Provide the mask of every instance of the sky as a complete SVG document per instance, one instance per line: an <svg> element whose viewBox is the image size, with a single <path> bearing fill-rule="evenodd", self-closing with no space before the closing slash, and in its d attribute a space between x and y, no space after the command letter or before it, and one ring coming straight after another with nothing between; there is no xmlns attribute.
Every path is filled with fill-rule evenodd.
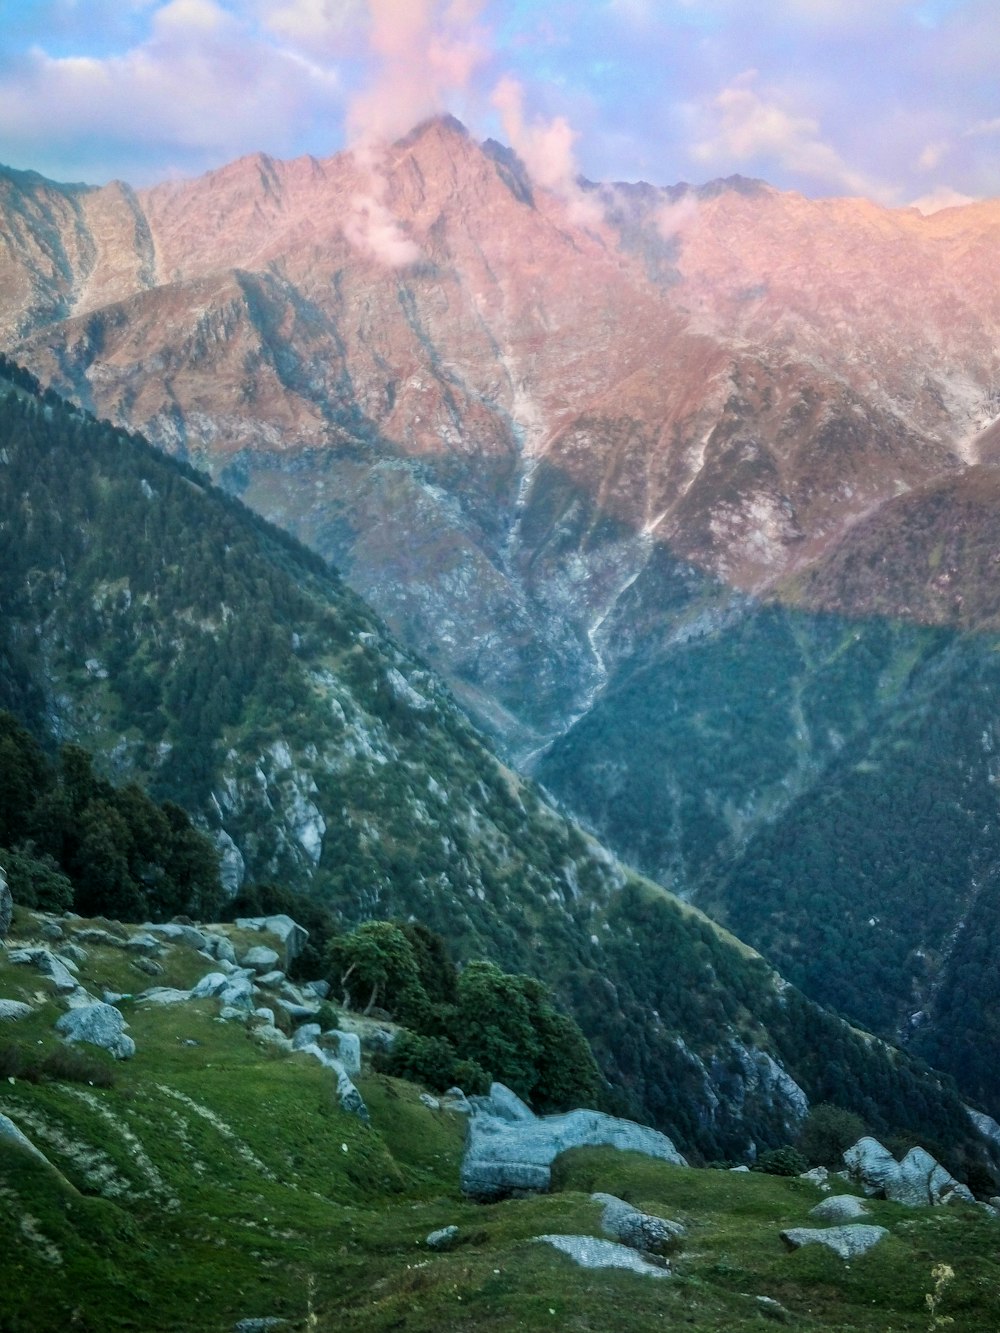
<svg viewBox="0 0 1000 1333"><path fill-rule="evenodd" d="M810 196L863 195L886 205L936 207L1000 194L1000 3L996 0L0 0L0 162L62 180L101 183L117 177L139 186L200 173L256 150L284 158L365 148L397 138L432 113L451 112L481 138L492 136L516 147L538 183L574 198L574 179L698 183L739 172Z"/></svg>

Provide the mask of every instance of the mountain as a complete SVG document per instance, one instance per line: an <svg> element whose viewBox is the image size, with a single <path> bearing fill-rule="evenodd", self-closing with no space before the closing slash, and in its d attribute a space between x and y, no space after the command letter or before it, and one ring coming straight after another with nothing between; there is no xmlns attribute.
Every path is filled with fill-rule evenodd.
<svg viewBox="0 0 1000 1333"><path fill-rule="evenodd" d="M964 464L996 409L998 288L991 260L1000 223L1000 204L921 215L856 201L811 201L738 178L703 190L590 186L588 226L573 221L562 202L533 187L509 150L475 143L455 121L429 121L373 165L352 154L282 163L257 154L199 179L135 192L117 183L94 191L7 172L0 205L7 245L0 260L3 345L82 405L190 458L330 558L407 641L420 647L511 746L529 748L565 726L615 670L623 652L618 627L636 602L660 621L671 610L662 552L746 590L758 587L824 549L858 516L897 491Z"/></svg>
<svg viewBox="0 0 1000 1333"><path fill-rule="evenodd" d="M415 918L443 936L461 963L483 957L552 985L588 1036L617 1105L668 1130L686 1150L709 1158L787 1142L810 1099L855 1107L875 1132L908 1132L977 1157L977 1137L950 1081L811 1004L754 953L689 906L629 871L494 757L432 673L397 645L370 611L319 558L215 488L188 465L168 459L140 439L73 409L5 362L0 369L0 700L44 738L76 741L95 751L106 776L143 782L158 800L179 801L217 841L230 893L245 879L307 892L346 926L372 918Z"/></svg>
<svg viewBox="0 0 1000 1333"><path fill-rule="evenodd" d="M996 200L925 216L857 200L812 201L737 177L698 188L582 184L570 205L534 186L515 156L446 119L429 122L381 154L281 163L257 154L199 179L141 190L58 185L14 171L0 177L0 308L4 345L81 405L196 463L250 505L330 559L514 759L626 861L729 921L811 993L885 1036L924 1045L997 1110L991 989L964 955L973 911L992 914L993 802L992 484L999 399Z"/></svg>

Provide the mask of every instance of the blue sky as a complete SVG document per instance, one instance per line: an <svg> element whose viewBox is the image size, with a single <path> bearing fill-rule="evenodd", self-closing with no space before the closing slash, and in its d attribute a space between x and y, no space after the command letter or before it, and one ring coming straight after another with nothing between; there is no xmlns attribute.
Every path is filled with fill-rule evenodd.
<svg viewBox="0 0 1000 1333"><path fill-rule="evenodd" d="M398 135L431 112L451 110L477 134L513 141L539 179L555 188L579 171L593 179L646 179L661 185L742 172L811 195L860 194L894 205L1000 195L1000 5L994 0L457 0L3 0L0 33L0 161L62 179L101 182L118 176L140 186L168 176L193 175L258 148L278 156L317 155Z"/></svg>

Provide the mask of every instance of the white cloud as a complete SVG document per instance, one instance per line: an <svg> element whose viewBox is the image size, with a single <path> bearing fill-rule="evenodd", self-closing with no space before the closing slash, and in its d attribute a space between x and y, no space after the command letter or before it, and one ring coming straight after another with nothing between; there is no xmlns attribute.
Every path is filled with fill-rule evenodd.
<svg viewBox="0 0 1000 1333"><path fill-rule="evenodd" d="M819 122L812 117L796 112L777 91L758 92L755 87L757 71L747 71L712 100L708 111L709 131L692 148L692 156L702 164L724 170L749 167L765 170L776 165L783 169L850 193L885 198L890 192L849 166L833 146L822 139Z"/></svg>
<svg viewBox="0 0 1000 1333"><path fill-rule="evenodd" d="M140 160L144 147L160 153L166 144L177 158L201 152L218 161L261 147L278 153L291 146L304 118L341 113L342 96L336 72L286 50L279 50L255 37L247 23L213 0L172 0L154 10L146 39L120 53L107 56L53 56L36 46L0 75L0 117L6 142L49 152L54 145L78 145L79 154L95 156L101 145L125 145L132 159Z"/></svg>
<svg viewBox="0 0 1000 1333"><path fill-rule="evenodd" d="M597 200L585 194L578 184L579 171L573 149L577 135L565 117L559 116L547 121L536 119L528 124L524 114L524 89L516 79L506 76L495 87L491 101L501 115L505 134L525 165L533 181L541 187L552 192L566 203L571 220L583 225L595 226L602 220L603 212Z"/></svg>
<svg viewBox="0 0 1000 1333"><path fill-rule="evenodd" d="M937 140L925 145L917 160L917 166L922 171L932 171L936 169L950 150L950 145L947 140Z"/></svg>
<svg viewBox="0 0 1000 1333"><path fill-rule="evenodd" d="M974 198L955 190L950 186L940 185L928 193L912 201L911 206L925 215L929 215L947 208L960 207L975 202Z"/></svg>

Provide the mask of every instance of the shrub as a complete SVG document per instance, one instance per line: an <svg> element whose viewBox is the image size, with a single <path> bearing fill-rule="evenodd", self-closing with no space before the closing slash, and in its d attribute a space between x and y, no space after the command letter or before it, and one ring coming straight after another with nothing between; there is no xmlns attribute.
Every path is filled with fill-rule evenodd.
<svg viewBox="0 0 1000 1333"><path fill-rule="evenodd" d="M810 1166L841 1167L843 1151L856 1142L868 1132L863 1121L857 1114L829 1103L819 1103L812 1108L805 1119L796 1145Z"/></svg>
<svg viewBox="0 0 1000 1333"><path fill-rule="evenodd" d="M437 1091L444 1091L456 1082L456 1063L454 1050L449 1042L443 1038L422 1036L404 1029L398 1035L388 1051L375 1053L374 1064L377 1070L398 1077L421 1083Z"/></svg>
<svg viewBox="0 0 1000 1333"><path fill-rule="evenodd" d="M751 1170L759 1172L789 1177L800 1175L808 1169L808 1164L802 1154L794 1147L789 1145L766 1151L759 1156Z"/></svg>

